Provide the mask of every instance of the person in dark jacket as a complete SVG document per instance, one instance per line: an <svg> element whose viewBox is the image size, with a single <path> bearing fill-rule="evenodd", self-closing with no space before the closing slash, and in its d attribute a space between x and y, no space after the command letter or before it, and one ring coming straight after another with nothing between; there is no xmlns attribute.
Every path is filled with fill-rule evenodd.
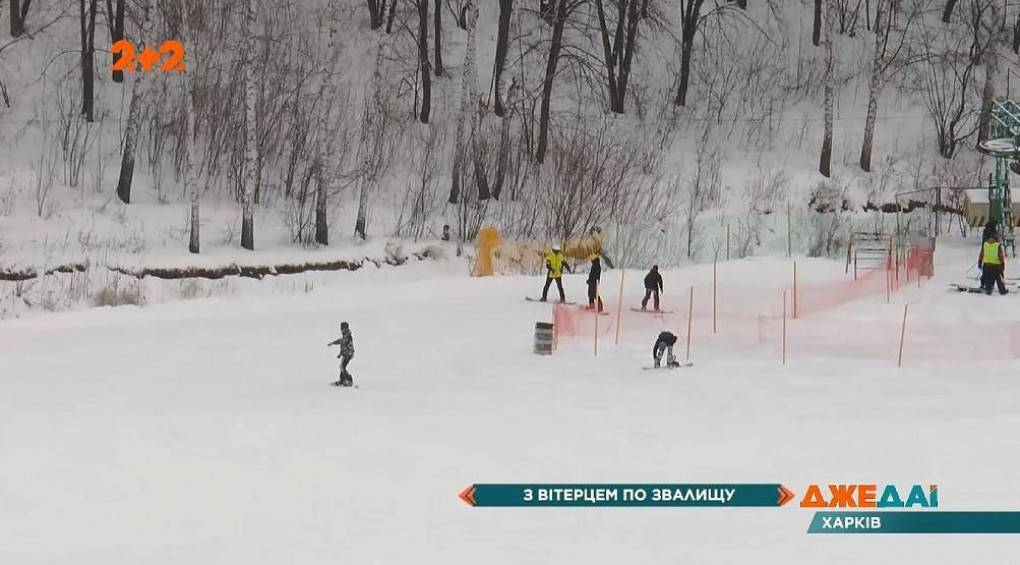
<svg viewBox="0 0 1020 565"><path fill-rule="evenodd" d="M587 280L589 304L587 309L593 310L597 307L598 312L603 312L603 303L598 291L601 277L601 264L598 255L593 255L591 259L591 266Z"/></svg>
<svg viewBox="0 0 1020 565"><path fill-rule="evenodd" d="M654 295L653 305L656 312L660 310L659 296L663 289L663 280L658 270L658 266L654 265L651 270L644 278L645 295L641 305L641 310L646 310L647 304L650 298Z"/></svg>
<svg viewBox="0 0 1020 565"><path fill-rule="evenodd" d="M341 359L341 368L339 380L332 384L336 386L344 386L348 387L353 385L353 376L348 372L347 367L354 355L354 347L352 335L348 324L345 320L340 326L342 337L327 344L329 346L340 345L340 352L337 359Z"/></svg>
<svg viewBox="0 0 1020 565"><path fill-rule="evenodd" d="M676 335L667 331L662 331L658 336L652 351L653 355L654 367L659 368L663 354L667 353L667 367L679 367L679 363L676 360L673 353L673 347L678 339Z"/></svg>

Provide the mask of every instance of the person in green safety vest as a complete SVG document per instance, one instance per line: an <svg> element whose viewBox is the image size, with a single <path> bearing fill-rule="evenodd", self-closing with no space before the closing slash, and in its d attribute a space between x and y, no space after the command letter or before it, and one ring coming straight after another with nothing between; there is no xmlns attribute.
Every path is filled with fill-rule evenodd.
<svg viewBox="0 0 1020 565"><path fill-rule="evenodd" d="M1000 294L1007 294L1007 290L1004 281L1005 252L995 232L989 234L987 239L982 246L978 261L978 265L981 272L981 288L986 294L991 295L993 284L997 287Z"/></svg>
<svg viewBox="0 0 1020 565"><path fill-rule="evenodd" d="M554 245L551 252L546 255L546 262L547 276L542 295L541 300L543 302L547 301L548 292L553 281L555 281L561 302L566 302L565 294L562 282L562 272L563 268L570 270L569 266L564 262L564 258L561 250L558 245Z"/></svg>

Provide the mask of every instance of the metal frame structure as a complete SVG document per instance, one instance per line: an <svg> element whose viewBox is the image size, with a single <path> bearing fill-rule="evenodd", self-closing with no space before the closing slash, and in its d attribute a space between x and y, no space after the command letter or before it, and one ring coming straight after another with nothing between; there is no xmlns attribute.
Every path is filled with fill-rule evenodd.
<svg viewBox="0 0 1020 565"><path fill-rule="evenodd" d="M996 224L1004 244L1011 250L1014 257L1016 256L1016 240L1009 178L1009 174L1020 155L1020 104L1008 99L994 100L990 112L989 139L978 144L979 151L995 158L995 172L989 183L988 189L989 207L989 219Z"/></svg>

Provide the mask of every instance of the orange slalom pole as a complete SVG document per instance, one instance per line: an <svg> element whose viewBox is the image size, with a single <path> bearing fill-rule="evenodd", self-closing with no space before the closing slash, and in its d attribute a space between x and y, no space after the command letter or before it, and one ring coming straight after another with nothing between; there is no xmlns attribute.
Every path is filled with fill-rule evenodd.
<svg viewBox="0 0 1020 565"><path fill-rule="evenodd" d="M717 333L717 260L713 260L713 334Z"/></svg>
<svg viewBox="0 0 1020 565"><path fill-rule="evenodd" d="M793 283L792 306L792 315L793 319L797 319L797 263L795 260L793 263Z"/></svg>
<svg viewBox="0 0 1020 565"><path fill-rule="evenodd" d="M903 318L901 326L901 331L899 347L898 362L898 367L902 366L903 353L905 337L906 323L907 318L908 304L904 304L904 311Z"/></svg>
<svg viewBox="0 0 1020 565"><path fill-rule="evenodd" d="M787 330L787 294L784 290L783 297L783 312L782 335L782 363L785 367L786 361L786 352Z"/></svg>
<svg viewBox="0 0 1020 565"><path fill-rule="evenodd" d="M597 357L598 351L598 339L599 313L597 303L599 296L599 283L596 283L596 302L595 306L593 310L594 316L594 329L595 327L594 336L594 356Z"/></svg>
<svg viewBox="0 0 1020 565"><path fill-rule="evenodd" d="M690 359L692 326L693 312L693 306L694 288L693 284L690 288L689 301L689 307L687 329L686 359L688 362Z"/></svg>
<svg viewBox="0 0 1020 565"><path fill-rule="evenodd" d="M619 293L618 310L616 320L615 341L614 345L619 345L620 325L622 308L624 281L625 269L621 268L620 287Z"/></svg>

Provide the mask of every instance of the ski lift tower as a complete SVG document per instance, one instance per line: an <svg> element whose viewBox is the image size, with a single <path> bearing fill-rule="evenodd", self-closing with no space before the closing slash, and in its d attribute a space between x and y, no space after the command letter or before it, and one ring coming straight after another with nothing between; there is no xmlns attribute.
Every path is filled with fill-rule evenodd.
<svg viewBox="0 0 1020 565"><path fill-rule="evenodd" d="M988 202L987 220L995 224L1004 243L1016 258L1014 206L1011 197L1008 177L1011 170L1020 174L1020 104L1008 99L993 100L988 140L978 143L978 151L995 158L995 170L994 179L990 179L987 196Z"/></svg>

